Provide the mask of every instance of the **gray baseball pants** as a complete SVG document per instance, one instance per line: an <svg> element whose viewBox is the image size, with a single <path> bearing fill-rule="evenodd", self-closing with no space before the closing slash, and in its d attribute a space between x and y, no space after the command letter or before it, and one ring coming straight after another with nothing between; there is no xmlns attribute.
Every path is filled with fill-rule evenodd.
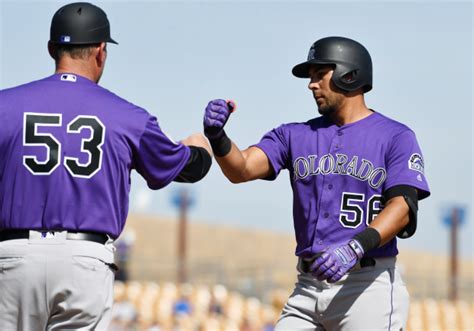
<svg viewBox="0 0 474 331"><path fill-rule="evenodd" d="M104 245L89 241L71 240L66 240L63 231L50 238L33 238L30 231L30 239L9 240L0 242L0 330L14 331L59 330L106 330L110 320L113 301L113 288L114 274L108 263L113 263L113 246L111 242Z"/></svg>
<svg viewBox="0 0 474 331"><path fill-rule="evenodd" d="M405 285L395 265L396 258L377 258L375 266L364 267L356 266L338 282L330 284L325 281L319 281L310 274L301 272L301 268L298 266L299 274L295 288L284 307L275 329L277 331L287 330L340 331L373 331L377 330L398 331L405 329L409 306L409 296Z"/></svg>

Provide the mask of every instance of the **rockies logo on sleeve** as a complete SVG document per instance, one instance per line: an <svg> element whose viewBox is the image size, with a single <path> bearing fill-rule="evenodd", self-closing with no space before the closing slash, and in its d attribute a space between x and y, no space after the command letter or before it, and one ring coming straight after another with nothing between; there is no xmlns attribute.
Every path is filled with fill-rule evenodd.
<svg viewBox="0 0 474 331"><path fill-rule="evenodd" d="M412 154L408 162L408 165L409 169L417 171L423 174L424 174L424 163L423 159L421 155L417 153L413 153L415 154Z"/></svg>

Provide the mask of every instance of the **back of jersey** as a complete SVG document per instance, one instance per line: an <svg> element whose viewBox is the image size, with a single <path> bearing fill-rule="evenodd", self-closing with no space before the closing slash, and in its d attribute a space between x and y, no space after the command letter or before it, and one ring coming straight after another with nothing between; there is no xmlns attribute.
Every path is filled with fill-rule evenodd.
<svg viewBox="0 0 474 331"><path fill-rule="evenodd" d="M84 77L70 74L57 74L45 79L0 92L0 122L2 126L0 133L0 151L2 155L0 162L0 229L54 229L101 232L117 237L122 230L128 210L128 196L130 188L130 170L135 167L135 154L139 153L140 141L151 119L155 121L146 111L129 103Z"/></svg>

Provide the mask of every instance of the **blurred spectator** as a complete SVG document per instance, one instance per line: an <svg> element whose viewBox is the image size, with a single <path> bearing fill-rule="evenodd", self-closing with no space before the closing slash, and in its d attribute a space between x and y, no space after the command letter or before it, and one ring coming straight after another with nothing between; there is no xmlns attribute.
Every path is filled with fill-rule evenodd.
<svg viewBox="0 0 474 331"><path fill-rule="evenodd" d="M248 319L247 318L243 318L242 323L241 321L240 329L238 330L243 331L253 331L253 330L250 324Z"/></svg>
<svg viewBox="0 0 474 331"><path fill-rule="evenodd" d="M212 315L216 315L218 316L223 315L224 312L222 302L218 301L213 295L211 298L211 300L209 306L209 313Z"/></svg>
<svg viewBox="0 0 474 331"><path fill-rule="evenodd" d="M137 318L137 314L136 310L134 306L131 302L127 300L122 300L124 301L115 302L113 307L112 314L112 321L109 328L110 331L129 331L134 329L136 322Z"/></svg>
<svg viewBox="0 0 474 331"><path fill-rule="evenodd" d="M178 317L183 316L187 316L191 315L193 311L192 306L192 304L190 298L193 291L192 285L188 284L182 284L180 290L180 296L175 302L173 306L173 314Z"/></svg>
<svg viewBox="0 0 474 331"><path fill-rule="evenodd" d="M173 309L173 313L176 315L191 315L192 313L192 307L191 303L188 298L184 297L180 297L175 303Z"/></svg>
<svg viewBox="0 0 474 331"><path fill-rule="evenodd" d="M211 315L213 314L217 316L220 316L224 314L224 303L227 298L228 295L227 290L223 285L218 284L213 287L211 299L209 305L209 312Z"/></svg>

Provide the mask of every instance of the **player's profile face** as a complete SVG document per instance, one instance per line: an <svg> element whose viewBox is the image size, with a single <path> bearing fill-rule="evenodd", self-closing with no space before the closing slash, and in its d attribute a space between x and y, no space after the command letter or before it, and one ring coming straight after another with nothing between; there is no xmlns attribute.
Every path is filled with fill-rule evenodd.
<svg viewBox="0 0 474 331"><path fill-rule="evenodd" d="M334 71L332 66L329 65L325 66L317 66L311 67L309 72L310 76L310 82L308 87L312 92L315 100L317 104L319 113L322 115L326 115L331 113L338 109L340 104L340 95L335 91L337 90L331 80Z"/></svg>

